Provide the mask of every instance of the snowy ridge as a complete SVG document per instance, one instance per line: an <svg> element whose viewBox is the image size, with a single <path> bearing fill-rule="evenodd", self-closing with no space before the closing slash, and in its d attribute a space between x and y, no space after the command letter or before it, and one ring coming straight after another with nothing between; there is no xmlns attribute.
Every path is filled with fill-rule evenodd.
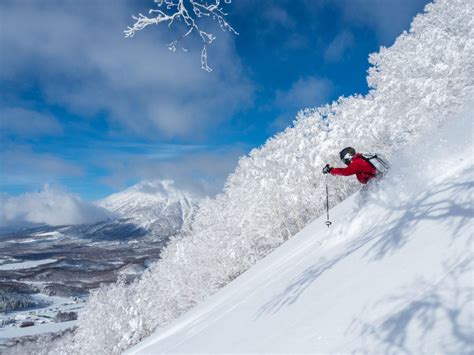
<svg viewBox="0 0 474 355"><path fill-rule="evenodd" d="M331 210L333 224L329 230L324 224L325 216L319 218L266 258L202 304L131 349L127 354L190 353L282 353L360 353L380 354L387 353L466 354L474 352L473 338L474 334L474 265L472 256L474 221L472 198L474 179L473 107L459 119L423 141L413 150L401 154L389 176L364 197L358 192ZM420 171L420 161L425 165L434 154L438 164Z"/></svg>
<svg viewBox="0 0 474 355"><path fill-rule="evenodd" d="M196 209L198 199L188 194L173 187L173 181L143 181L123 191L113 194L102 200L98 204L122 218L128 218L141 227L147 230L163 235L171 235L180 230L189 224Z"/></svg>

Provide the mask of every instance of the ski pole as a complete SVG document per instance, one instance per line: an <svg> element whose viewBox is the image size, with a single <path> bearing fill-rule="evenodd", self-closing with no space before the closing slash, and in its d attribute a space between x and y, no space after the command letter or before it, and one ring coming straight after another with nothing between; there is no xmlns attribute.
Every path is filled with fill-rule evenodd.
<svg viewBox="0 0 474 355"><path fill-rule="evenodd" d="M326 178L326 205L327 217L327 221L324 223L327 225L328 229L332 223L330 220L329 213L329 194L328 190L327 175Z"/></svg>

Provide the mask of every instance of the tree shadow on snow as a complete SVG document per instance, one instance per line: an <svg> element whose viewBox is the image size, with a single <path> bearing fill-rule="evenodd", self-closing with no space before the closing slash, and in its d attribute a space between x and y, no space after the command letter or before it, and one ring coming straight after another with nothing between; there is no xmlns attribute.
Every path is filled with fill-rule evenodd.
<svg viewBox="0 0 474 355"><path fill-rule="evenodd" d="M374 226L374 228L367 233L375 237L375 242L370 248L367 253L373 255L373 259L382 259L387 253L392 253L401 248L406 244L410 237L411 232L417 227L419 223L427 220L438 221L442 221L445 225L449 226L452 233L452 237L456 238L464 229L469 227L469 223L473 218L472 192L474 187L474 181L470 180L468 181L456 182L452 183L448 182L441 184L430 190L422 193L414 199L401 204L376 201L379 205L387 210L392 211L387 217L388 223ZM469 177L473 175L474 168L472 167L463 171L462 175ZM444 198L445 194L449 196L449 200Z"/></svg>
<svg viewBox="0 0 474 355"><path fill-rule="evenodd" d="M394 354L429 353L435 351L452 354L474 354L474 310L473 306L474 290L472 282L474 263L468 252L464 258L457 258L456 263L445 264L445 272L438 282L433 284L423 280L419 280L400 293L376 304L373 308L381 307L394 309L389 315L374 321L366 322L354 320L347 332L358 333L357 338L367 344L352 352ZM433 336L436 340L433 345ZM431 337L427 337L431 331Z"/></svg>
<svg viewBox="0 0 474 355"><path fill-rule="evenodd" d="M395 252L403 247L408 241L413 230L420 222L428 220L441 221L444 225L451 227L453 240L467 228L472 228L473 211L472 204L472 191L474 184L472 178L474 167L464 170L460 175L465 177L464 181L448 182L438 184L430 190L419 195L408 201L385 202L375 199L370 201L389 211L386 217L377 222L361 237L349 243L344 252L333 257L320 259L317 263L309 267L294 279L282 292L258 309L255 318L270 314L274 314L278 312L284 307L295 303L307 288L324 273L365 246L367 249L365 256L375 261L383 259L387 254ZM450 196L447 200L445 196Z"/></svg>

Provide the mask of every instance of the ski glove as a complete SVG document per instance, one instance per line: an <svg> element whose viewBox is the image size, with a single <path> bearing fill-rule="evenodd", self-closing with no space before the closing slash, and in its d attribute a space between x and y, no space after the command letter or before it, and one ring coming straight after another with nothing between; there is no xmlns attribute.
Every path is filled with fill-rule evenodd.
<svg viewBox="0 0 474 355"><path fill-rule="evenodd" d="M327 174L330 173L333 168L328 164L326 164L326 165L323 169L323 171L322 169L323 174Z"/></svg>

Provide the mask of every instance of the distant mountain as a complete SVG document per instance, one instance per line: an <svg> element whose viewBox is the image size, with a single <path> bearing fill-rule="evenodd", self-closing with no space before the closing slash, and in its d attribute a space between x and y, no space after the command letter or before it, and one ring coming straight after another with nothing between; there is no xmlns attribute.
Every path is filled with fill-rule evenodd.
<svg viewBox="0 0 474 355"><path fill-rule="evenodd" d="M16 343L14 338L23 334L19 329L25 320L30 321L32 329L38 334L49 331L47 326L44 328L38 327L53 323L56 318L70 311L70 306L79 309L83 307L83 298L87 297L90 291L102 285L116 282L118 278L127 282L131 282L141 275L148 266L158 261L161 252L168 242L170 237L188 227L196 209L198 199L175 188L170 181L145 181L93 204L86 205L80 200L65 194L53 194L50 190L33 196L37 206L47 206L48 198L61 197L60 201L72 201L77 207L85 206L96 212L97 221L92 223L53 225L29 223L24 222L16 227L0 229L0 332L0 354L2 350L2 342ZM69 322L69 326L65 323L57 330L62 330L75 325ZM7 323L12 331L6 335L4 327ZM18 312L10 316L7 310ZM58 304L58 297L63 298Z"/></svg>
<svg viewBox="0 0 474 355"><path fill-rule="evenodd" d="M106 198L98 202L98 205L110 211L120 218L124 218L146 230L156 235L163 236L170 236L188 225L192 218L198 203L198 199L190 194L180 190L176 189L171 181L143 181L123 191L113 194Z"/></svg>

